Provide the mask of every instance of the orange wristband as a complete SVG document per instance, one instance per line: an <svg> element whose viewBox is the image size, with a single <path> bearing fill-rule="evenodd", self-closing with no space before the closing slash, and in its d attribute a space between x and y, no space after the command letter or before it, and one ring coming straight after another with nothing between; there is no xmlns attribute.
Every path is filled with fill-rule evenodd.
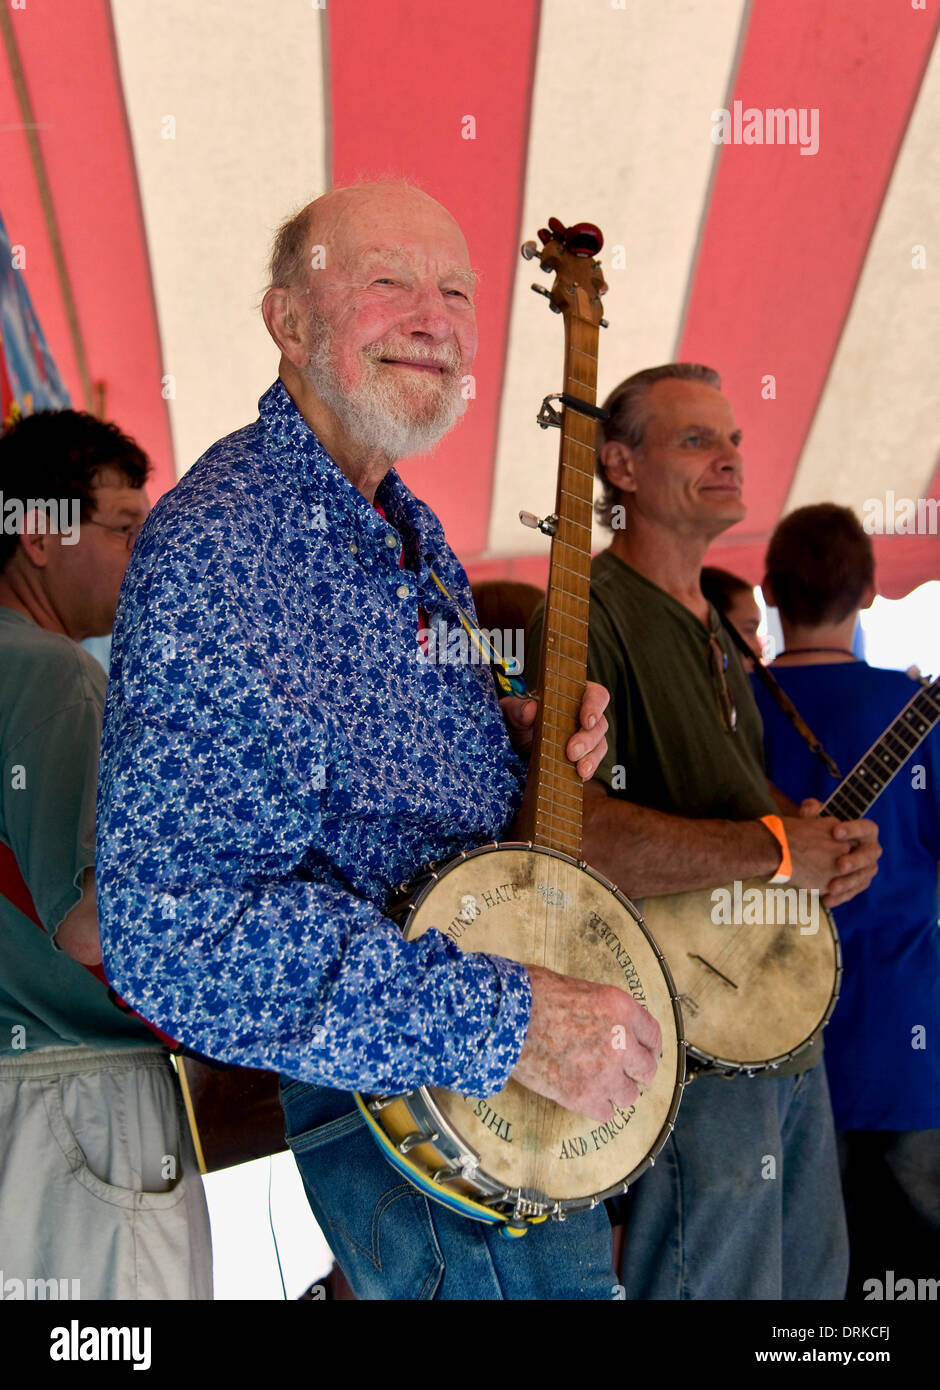
<svg viewBox="0 0 940 1390"><path fill-rule="evenodd" d="M782 856L775 874L767 881L771 884L783 884L789 882L792 875L792 862L786 832L781 818L777 815L767 815L760 818L760 823L766 827L774 836L781 848Z"/></svg>

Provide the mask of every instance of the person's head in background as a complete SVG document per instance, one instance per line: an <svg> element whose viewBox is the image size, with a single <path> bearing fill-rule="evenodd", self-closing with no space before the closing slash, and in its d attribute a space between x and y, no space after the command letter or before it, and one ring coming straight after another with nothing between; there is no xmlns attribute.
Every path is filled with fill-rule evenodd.
<svg viewBox="0 0 940 1390"><path fill-rule="evenodd" d="M0 532L0 604L24 615L48 631L64 634L77 641L111 632L120 588L134 541L150 508L144 485L151 467L137 443L116 426L81 411L41 411L19 420L0 437L0 495L3 499Z"/></svg>
<svg viewBox="0 0 940 1390"><path fill-rule="evenodd" d="M757 634L761 619L761 612L754 596L753 589L745 580L727 570L718 567L704 566L701 572L701 586L703 594L718 612L725 615L753 652L756 660L760 662L763 658L762 644Z"/></svg>
<svg viewBox="0 0 940 1390"><path fill-rule="evenodd" d="M601 488L594 510L601 524L640 546L676 537L683 546L704 547L721 532L743 519L747 511L742 501L741 431L737 427L731 406L721 391L721 378L714 369L699 363L674 362L636 372L616 386L604 400L605 419L598 424L596 435L596 472Z"/></svg>
<svg viewBox="0 0 940 1390"><path fill-rule="evenodd" d="M762 586L766 602L778 608L785 642L781 660L792 654L802 662L852 661L852 645L859 609L869 607L875 595L875 568L872 542L852 510L829 502L796 509L779 523L769 542L765 563L766 574Z"/></svg>

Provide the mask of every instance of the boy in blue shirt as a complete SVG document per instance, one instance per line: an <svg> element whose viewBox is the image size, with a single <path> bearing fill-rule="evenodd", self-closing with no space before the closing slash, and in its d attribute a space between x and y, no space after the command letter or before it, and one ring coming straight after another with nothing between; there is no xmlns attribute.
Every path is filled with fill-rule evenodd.
<svg viewBox="0 0 940 1390"><path fill-rule="evenodd" d="M866 892L834 910L845 963L840 997L825 1034L825 1057L838 1137L850 1239L851 1263L848 1298L864 1298L874 1278L936 1278L940 1271L940 1057L936 1044L940 1022L940 933L938 929L938 861L940 857L940 729L933 730L877 800L872 814L879 826L883 854L878 874ZM786 648L773 664L773 674L846 775L889 727L917 690L905 673L871 668L851 650L857 615L874 597L874 559L870 540L850 509L824 504L799 508L779 523L766 556L765 598L779 610ZM837 785L752 676L764 727L767 773L772 782L796 801L811 795L825 801Z"/></svg>

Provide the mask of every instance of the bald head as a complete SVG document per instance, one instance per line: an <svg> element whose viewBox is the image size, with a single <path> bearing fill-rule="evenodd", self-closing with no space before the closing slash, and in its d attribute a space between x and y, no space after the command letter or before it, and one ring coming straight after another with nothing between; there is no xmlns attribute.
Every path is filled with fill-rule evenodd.
<svg viewBox="0 0 940 1390"><path fill-rule="evenodd" d="M401 221L413 226L416 222L432 228L437 225L460 244L467 259L466 243L455 219L445 208L428 194L401 180L379 180L332 189L308 204L281 225L275 237L269 264L269 285L290 288L306 288L310 270L325 263L330 255L341 255L353 229L373 225L386 240L390 226Z"/></svg>

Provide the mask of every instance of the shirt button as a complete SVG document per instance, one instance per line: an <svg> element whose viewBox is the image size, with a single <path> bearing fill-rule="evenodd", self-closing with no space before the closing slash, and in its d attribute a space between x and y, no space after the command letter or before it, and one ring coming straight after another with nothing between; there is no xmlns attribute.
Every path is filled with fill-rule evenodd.
<svg viewBox="0 0 940 1390"><path fill-rule="evenodd" d="M409 597L411 592L408 586L403 584L396 589L397 596L402 599Z"/></svg>
<svg viewBox="0 0 940 1390"><path fill-rule="evenodd" d="M398 537L394 533L390 532L385 535L385 544L390 548L395 547L398 543Z"/></svg>
<svg viewBox="0 0 940 1390"><path fill-rule="evenodd" d="M356 555L358 552L358 544L354 541L349 543L348 549L351 554Z"/></svg>

